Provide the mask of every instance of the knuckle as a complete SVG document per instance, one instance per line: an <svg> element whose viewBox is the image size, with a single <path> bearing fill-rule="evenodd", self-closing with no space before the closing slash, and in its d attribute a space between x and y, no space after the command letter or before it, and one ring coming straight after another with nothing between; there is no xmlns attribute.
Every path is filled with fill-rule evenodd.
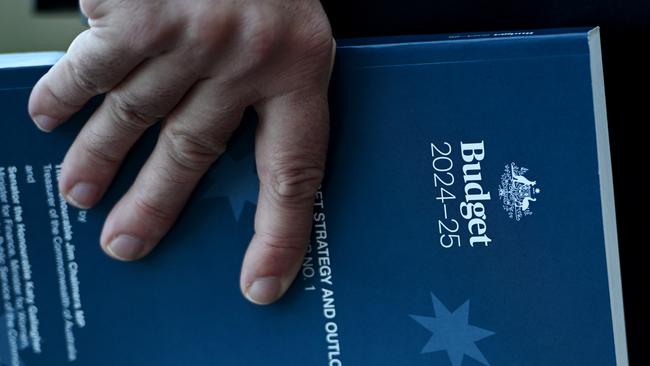
<svg viewBox="0 0 650 366"><path fill-rule="evenodd" d="M151 126L155 121L161 117L156 114L152 105L146 102L141 98L131 95L127 92L123 91L119 93L108 93L109 102L108 104L110 113L114 125L125 132L131 133L140 132Z"/></svg>
<svg viewBox="0 0 650 366"><path fill-rule="evenodd" d="M81 139L82 145L82 149L90 158L93 163L102 166L113 166L118 164L121 162L122 158L119 153L115 152L113 147L115 142L113 138L98 134L89 129L85 134L83 139Z"/></svg>
<svg viewBox="0 0 650 366"><path fill-rule="evenodd" d="M161 205L151 202L151 199L143 196L135 196L133 203L135 207L139 214L138 217L142 217L153 218L159 221L166 222L173 221L177 215L174 212L167 208L161 207Z"/></svg>
<svg viewBox="0 0 650 366"><path fill-rule="evenodd" d="M272 16L261 14L258 12L252 12L252 15L248 15L249 19L246 20L245 43L248 51L249 57L253 64L258 64L262 63L270 58L282 39L282 34L285 28L280 21Z"/></svg>
<svg viewBox="0 0 650 366"><path fill-rule="evenodd" d="M90 27L88 31L93 33L93 42L101 42L111 50L111 54L105 54L100 57L94 57L93 64L100 63L109 71L115 63L119 63L126 54L141 58L148 58L160 53L177 41L175 35L180 27L179 22L168 21L163 17L162 8L153 5L153 2L125 2L117 7L110 2L98 0L92 0L92 4L80 8L89 18Z"/></svg>
<svg viewBox="0 0 650 366"><path fill-rule="evenodd" d="M299 158L280 160L276 162L274 167L269 170L266 174L262 174L262 179L266 181L270 194L276 201L288 204L304 204L305 201L313 199L314 195L320 184L323 177L324 166L319 160L312 158L299 157Z"/></svg>
<svg viewBox="0 0 650 366"><path fill-rule="evenodd" d="M116 37L120 40L122 48L129 52L141 55L149 55L164 46L164 43L172 41L170 32L173 28L168 22L162 21L159 9L151 6L138 6L135 11L134 15L121 31L121 35Z"/></svg>
<svg viewBox="0 0 650 366"><path fill-rule="evenodd" d="M72 81L84 94L93 95L101 94L105 91L99 85L96 79L91 72L93 65L93 57L88 57L84 58L73 58L68 61L69 70L69 74Z"/></svg>
<svg viewBox="0 0 650 366"><path fill-rule="evenodd" d="M220 143L207 138L201 137L201 134L192 131L188 131L182 128L169 127L164 129L163 137L165 138L169 147L167 150L169 157L177 166L186 171L201 172L213 163L225 150L225 143Z"/></svg>
<svg viewBox="0 0 650 366"><path fill-rule="evenodd" d="M236 26L233 17L227 11L221 12L205 11L195 15L191 21L189 26L186 31L188 40L187 42L193 53L200 56L215 52L218 48L225 44L229 37L234 34Z"/></svg>
<svg viewBox="0 0 650 366"><path fill-rule="evenodd" d="M265 253L277 259L285 258L292 259L304 255L307 244L307 239L302 237L292 237L280 236L269 233L262 233L258 232L256 235Z"/></svg>

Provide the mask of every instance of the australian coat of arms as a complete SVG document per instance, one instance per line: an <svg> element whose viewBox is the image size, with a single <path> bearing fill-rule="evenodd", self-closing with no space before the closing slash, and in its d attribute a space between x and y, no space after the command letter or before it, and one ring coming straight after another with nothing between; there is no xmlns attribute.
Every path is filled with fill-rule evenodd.
<svg viewBox="0 0 650 366"><path fill-rule="evenodd" d="M514 162L505 166L505 170L501 178L501 182L499 188L499 196L502 201L504 210L507 212L509 217L518 221L524 216L533 215L530 208L531 202L537 201L536 195L540 193L540 189L536 187L536 181L532 181L524 176L529 170L524 167L518 167Z"/></svg>

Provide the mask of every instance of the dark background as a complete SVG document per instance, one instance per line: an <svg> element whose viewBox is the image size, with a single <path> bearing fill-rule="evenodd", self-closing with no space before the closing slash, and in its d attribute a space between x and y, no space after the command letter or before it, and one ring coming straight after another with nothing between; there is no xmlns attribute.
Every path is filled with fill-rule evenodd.
<svg viewBox="0 0 650 366"><path fill-rule="evenodd" d="M648 185L646 180L650 146L650 141L643 132L648 121L647 112L649 101L648 69L649 59L643 56L648 50L650 35L650 0L561 0L539 1L435 0L323 0L336 37L349 37L485 31L585 26L601 26L601 32L608 116L614 175L614 182L628 344L631 365L641 365L641 339L643 311L647 303L640 294L647 286L642 250L648 243L650 225L646 224Z"/></svg>
<svg viewBox="0 0 650 366"><path fill-rule="evenodd" d="M52 11L69 10L73 10L77 8L79 0L34 0L34 6L37 11Z"/></svg>
<svg viewBox="0 0 650 366"><path fill-rule="evenodd" d="M614 173L614 180L629 354L631 365L642 365L641 354L641 332L645 321L643 312L647 303L641 293L646 284L645 268L642 264L644 246L650 243L646 232L650 226L641 221L646 220L647 184L645 178L650 143L643 132L647 123L646 109L650 95L648 81L648 58L644 57L650 41L650 0L559 0L537 1L437 0L322 0L330 19L336 38L352 37L528 29L559 27L600 26L603 55L610 139ZM36 0L37 10L55 10L64 7L75 7L78 0Z"/></svg>

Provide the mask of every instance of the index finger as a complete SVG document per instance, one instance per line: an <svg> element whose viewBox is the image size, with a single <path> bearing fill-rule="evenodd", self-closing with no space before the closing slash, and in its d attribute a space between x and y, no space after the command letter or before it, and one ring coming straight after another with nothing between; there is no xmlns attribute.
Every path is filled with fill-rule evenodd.
<svg viewBox="0 0 650 366"><path fill-rule="evenodd" d="M32 91L29 101L29 114L40 129L46 131L50 131L69 118L72 114L76 112L92 97L106 92L121 81L128 73L144 59L144 52L135 50L124 42L112 37L98 35L94 29L89 29L78 35L69 48L68 52L40 79Z"/></svg>

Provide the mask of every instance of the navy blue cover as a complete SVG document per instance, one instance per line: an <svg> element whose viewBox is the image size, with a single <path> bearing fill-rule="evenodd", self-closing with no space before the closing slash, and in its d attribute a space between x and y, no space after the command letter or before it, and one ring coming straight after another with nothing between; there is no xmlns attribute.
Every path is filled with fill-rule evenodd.
<svg viewBox="0 0 650 366"><path fill-rule="evenodd" d="M155 128L135 148L110 191L97 207L84 212L66 205L48 186L56 188L57 167L79 128L99 99L51 135L36 130L26 112L28 94L45 67L0 70L0 284L0 365L297 365L616 365L615 337L623 337L611 321L623 311L611 306L605 238L602 211L615 209L601 203L592 68L588 29L538 33L340 41L331 92L332 133L326 177L315 203L313 236L302 271L284 299L268 307L250 305L238 292L240 262L252 233L257 186L253 156L254 115L249 114L228 149L203 180L174 228L150 257L133 264L110 260L97 245L103 218L130 183L155 142ZM618 350L619 364L625 363L624 348Z"/></svg>

